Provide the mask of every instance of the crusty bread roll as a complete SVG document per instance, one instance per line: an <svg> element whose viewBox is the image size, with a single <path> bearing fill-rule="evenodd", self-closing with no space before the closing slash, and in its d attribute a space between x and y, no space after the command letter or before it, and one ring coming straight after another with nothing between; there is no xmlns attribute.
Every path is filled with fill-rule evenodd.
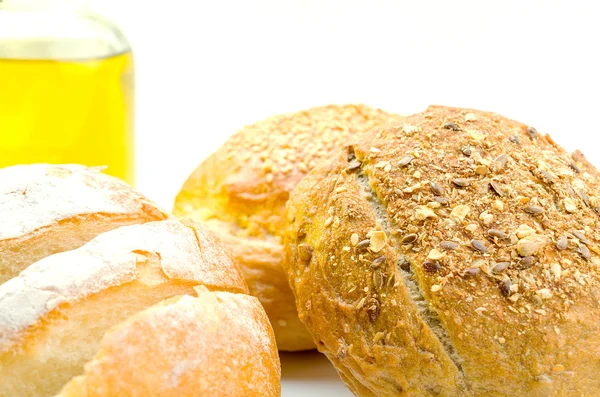
<svg viewBox="0 0 600 397"><path fill-rule="evenodd" d="M273 332L265 312L256 298L244 294L225 292L212 292L204 287L197 287L198 298L186 296L169 299L137 314L109 330L103 338L95 358L85 366L85 374L75 378L64 388L59 397L159 396L164 397L197 396L261 396L280 396L279 363Z"/></svg>
<svg viewBox="0 0 600 397"><path fill-rule="evenodd" d="M213 235L194 224L169 220L122 227L102 234L77 250L52 255L31 265L17 277L0 286L0 397L51 396L58 392L70 378L83 372L83 366L98 350L100 339L107 329L135 313L169 297L194 293L194 287L202 285L211 290L245 294L248 290L238 268ZM272 371L272 368L264 368L257 364L257 371ZM241 346L238 351L240 355L249 350ZM227 335L233 332L223 330Z"/></svg>
<svg viewBox="0 0 600 397"><path fill-rule="evenodd" d="M233 136L215 153L207 159L189 176L175 202L174 214L181 217L188 217L203 222L218 234L240 265L252 295L259 297L273 325L279 349L289 351L315 348L312 339L298 319L292 294L281 266L283 251L281 239L284 226L284 208L290 192L311 168L321 160L329 156L332 150L376 126L400 121L401 116L359 105L323 106L300 112L273 117L245 128Z"/></svg>
<svg viewBox="0 0 600 397"><path fill-rule="evenodd" d="M0 284L15 276L31 263L52 254L69 250L79 247L101 233L121 226L165 219L169 216L150 201L120 180L102 173L99 169L75 165L57 165L36 164L9 167L0 169Z"/></svg>
<svg viewBox="0 0 600 397"><path fill-rule="evenodd" d="M402 127L380 129L317 168L296 187L288 203L285 264L300 315L321 350L331 360L350 389L359 396L600 396L600 260L599 253L600 174L578 154L572 157L548 137L533 128L492 113L435 106L422 113L407 117Z"/></svg>

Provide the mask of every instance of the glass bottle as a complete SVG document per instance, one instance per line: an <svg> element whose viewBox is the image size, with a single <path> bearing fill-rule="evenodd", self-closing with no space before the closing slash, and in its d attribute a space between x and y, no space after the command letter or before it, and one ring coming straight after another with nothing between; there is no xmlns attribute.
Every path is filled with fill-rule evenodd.
<svg viewBox="0 0 600 397"><path fill-rule="evenodd" d="M122 32L110 21L86 11L78 1L60 0L0 0L0 167L40 162L49 163L75 163L93 166L106 166L106 173L119 177L130 183L134 184L134 132L133 128L134 94L134 67L131 47Z"/></svg>

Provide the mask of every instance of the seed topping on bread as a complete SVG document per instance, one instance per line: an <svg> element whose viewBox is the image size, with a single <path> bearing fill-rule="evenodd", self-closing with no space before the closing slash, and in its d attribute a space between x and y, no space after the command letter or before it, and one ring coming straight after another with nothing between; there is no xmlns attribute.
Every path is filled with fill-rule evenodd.
<svg viewBox="0 0 600 397"><path fill-rule="evenodd" d="M397 244L417 262L422 255L417 252L439 247L444 257L422 259L412 266L421 266L428 274L435 274L436 293L442 291L445 285L458 277L486 277L498 282L499 293L514 296L515 302L525 295L535 300L539 290L550 291L545 300L559 297L567 307L580 289L584 291L590 282L598 282L596 268L600 263L599 235L596 228L599 216L594 210L600 203L600 199L594 194L598 178L580 167L582 163L570 156L548 137L531 127L515 123L511 125L493 115L458 110L438 121L438 109L432 107L425 113L409 117L406 125L381 129L363 149L359 146L349 159L349 171L358 172L373 189L372 193L385 206L390 217L388 229L376 232L384 234L390 231ZM397 148L391 151L372 150L391 140L402 142ZM370 242L364 240L356 244L357 251L378 252L373 250ZM440 203L436 198L447 198L448 203ZM560 266L561 282L555 277ZM388 169L380 164L392 164ZM510 292L506 280L510 278Z"/></svg>

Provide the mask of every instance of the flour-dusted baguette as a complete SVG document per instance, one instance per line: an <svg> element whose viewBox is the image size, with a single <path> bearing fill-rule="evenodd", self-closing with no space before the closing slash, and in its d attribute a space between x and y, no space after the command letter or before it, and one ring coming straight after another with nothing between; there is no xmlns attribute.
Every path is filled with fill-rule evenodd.
<svg viewBox="0 0 600 397"><path fill-rule="evenodd" d="M283 257L282 238L285 221L284 216L285 204L292 188L320 161L329 157L332 151L344 144L354 140L374 127L401 122L402 116L361 105L329 105L272 117L245 128L233 136L215 153L199 165L188 178L177 197L174 209L174 215L201 221L216 232L240 265L251 294L259 298L273 324L279 350L292 351L314 348L314 342L298 318L293 297L281 264Z"/></svg>
<svg viewBox="0 0 600 397"><path fill-rule="evenodd" d="M256 298L244 294L224 292L212 292L204 287L197 287L198 297L187 296L172 298L137 314L111 329L103 337L99 351L93 360L85 365L85 374L75 378L64 388L58 397L80 397L153 396L169 397L194 396L250 397L279 396L279 369L277 352L272 330L263 308Z"/></svg>
<svg viewBox="0 0 600 397"><path fill-rule="evenodd" d="M56 394L70 378L83 373L83 364L90 360L98 350L100 341L105 331L133 314L169 297L194 293L194 287L201 285L213 291L223 291L239 294L247 294L247 287L237 267L212 235L194 224L168 220L140 225L126 226L104 233L78 249L49 256L30 266L18 276L0 286L0 397L50 396ZM262 371L263 367L258 366L256 371Z"/></svg>
<svg viewBox="0 0 600 397"><path fill-rule="evenodd" d="M403 127L376 129L369 137L341 151L306 177L293 192L287 207L290 225L286 233L287 270L301 318L352 391L359 396L547 397L600 396L600 175L579 153L569 155L549 137L528 126L493 113L435 106L407 118Z"/></svg>
<svg viewBox="0 0 600 397"><path fill-rule="evenodd" d="M169 216L156 205L122 181L103 173L98 169L75 165L57 165L35 164L9 167L0 169L0 284L15 276L30 264L48 255L77 248L101 233L121 226L165 219Z"/></svg>

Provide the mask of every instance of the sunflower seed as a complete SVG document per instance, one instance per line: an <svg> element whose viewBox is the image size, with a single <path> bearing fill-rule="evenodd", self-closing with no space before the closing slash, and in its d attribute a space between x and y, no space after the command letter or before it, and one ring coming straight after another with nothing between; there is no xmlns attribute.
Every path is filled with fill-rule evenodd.
<svg viewBox="0 0 600 397"><path fill-rule="evenodd" d="M411 163L413 161L414 157L411 155L407 155L405 156L399 160L398 164L400 167L404 167Z"/></svg>
<svg viewBox="0 0 600 397"><path fill-rule="evenodd" d="M518 136L514 135L513 135L509 137L509 140L514 143L517 144L521 143L520 142L520 138Z"/></svg>
<svg viewBox="0 0 600 397"><path fill-rule="evenodd" d="M466 187L470 186L472 182L466 179L461 178L457 178L452 181L454 184L455 185L459 187Z"/></svg>
<svg viewBox="0 0 600 397"><path fill-rule="evenodd" d="M493 191L501 197L503 197L504 194L503 193L500 184L496 181L492 180L491 182L490 180L490 185Z"/></svg>
<svg viewBox="0 0 600 397"><path fill-rule="evenodd" d="M581 170L577 165L576 163L572 162L570 162L569 165L576 173L580 173L581 171Z"/></svg>
<svg viewBox="0 0 600 397"><path fill-rule="evenodd" d="M556 246L558 250L563 250L567 248L568 244L568 239L567 237L563 235L564 236L560 236L557 241Z"/></svg>
<svg viewBox="0 0 600 397"><path fill-rule="evenodd" d="M369 247L370 243L370 239L366 239L361 241L356 245L357 250L362 251L366 250Z"/></svg>
<svg viewBox="0 0 600 397"><path fill-rule="evenodd" d="M589 244L589 239L588 241L584 234L576 230L572 230L571 233L574 236L583 243L587 245Z"/></svg>
<svg viewBox="0 0 600 397"><path fill-rule="evenodd" d="M351 172L358 170L361 166L362 165L358 160L355 159L351 161L350 160L347 170Z"/></svg>
<svg viewBox="0 0 600 397"><path fill-rule="evenodd" d="M446 197L437 197L437 196L433 198L434 200L435 201L443 205L448 205L450 201L450 199Z"/></svg>
<svg viewBox="0 0 600 397"><path fill-rule="evenodd" d="M583 245L580 245L578 249L579 254L585 259L588 260L591 258L591 253L587 246Z"/></svg>
<svg viewBox="0 0 600 397"><path fill-rule="evenodd" d="M418 237L417 234L408 234L403 237L401 241L401 244L409 244L415 241L416 241L417 237Z"/></svg>
<svg viewBox="0 0 600 397"><path fill-rule="evenodd" d="M585 191L583 190L577 190L577 192L580 197L583 201L589 208L590 205L590 201L589 197Z"/></svg>
<svg viewBox="0 0 600 397"><path fill-rule="evenodd" d="M553 183L555 179L554 178L551 174L546 171L542 169L539 172L543 179L548 182Z"/></svg>
<svg viewBox="0 0 600 397"><path fill-rule="evenodd" d="M502 166L502 167L506 165L508 159L506 154L501 154L501 155L497 157L494 161Z"/></svg>
<svg viewBox="0 0 600 397"><path fill-rule="evenodd" d="M386 283L386 287L389 288L395 284L395 275L393 272L388 278L388 279Z"/></svg>
<svg viewBox="0 0 600 397"><path fill-rule="evenodd" d="M540 214L544 212L544 210L542 207L533 205L530 205L523 208L523 210L528 213L535 215Z"/></svg>
<svg viewBox="0 0 600 397"><path fill-rule="evenodd" d="M372 279L373 285L377 290L381 290L383 286L384 282L384 278L382 272L378 270L373 271Z"/></svg>
<svg viewBox="0 0 600 397"><path fill-rule="evenodd" d="M375 322L379 316L380 312L380 302L376 299L374 298L370 298L367 303L367 311L369 318L371 322Z"/></svg>
<svg viewBox="0 0 600 397"><path fill-rule="evenodd" d="M480 273L480 269L475 267L474 268L470 268L466 269L463 273L464 276L474 276Z"/></svg>
<svg viewBox="0 0 600 397"><path fill-rule="evenodd" d="M471 156L472 152L472 149L468 146L463 146L462 148L461 146L461 151L464 155L468 157Z"/></svg>
<svg viewBox="0 0 600 397"><path fill-rule="evenodd" d="M438 196L443 196L445 192L442 186L433 181L430 182L430 187L433 193Z"/></svg>
<svg viewBox="0 0 600 397"><path fill-rule="evenodd" d="M366 297L365 297L361 298L361 299L356 306L356 309L359 310L363 308L366 302Z"/></svg>
<svg viewBox="0 0 600 397"><path fill-rule="evenodd" d="M432 273L439 272L437 271L441 270L441 265L436 261L427 261L423 263L423 269L428 272Z"/></svg>
<svg viewBox="0 0 600 397"><path fill-rule="evenodd" d="M492 272L496 273L500 273L507 269L510 264L510 262L499 262L492 268Z"/></svg>
<svg viewBox="0 0 600 397"><path fill-rule="evenodd" d="M461 129L455 123L451 122L446 122L445 124L444 122L443 128L448 129L455 131L460 131Z"/></svg>
<svg viewBox="0 0 600 397"><path fill-rule="evenodd" d="M530 268L536 263L537 259L533 256L526 256L522 258L520 264L520 268L521 270L525 270Z"/></svg>
<svg viewBox="0 0 600 397"><path fill-rule="evenodd" d="M497 229L490 229L489 228L488 233L491 237L496 237L502 239L508 238L508 235L502 231Z"/></svg>
<svg viewBox="0 0 600 397"><path fill-rule="evenodd" d="M375 269L379 267L384 264L385 264L386 260L386 258L385 256L381 256L372 261L370 268Z"/></svg>
<svg viewBox="0 0 600 397"><path fill-rule="evenodd" d="M472 240L471 242L471 246L476 250L482 253L487 253L487 248L483 242L478 240Z"/></svg>
<svg viewBox="0 0 600 397"><path fill-rule="evenodd" d="M511 290L511 284L512 284L510 279L504 279L500 284L500 289L501 293L505 296L507 296L510 294Z"/></svg>
<svg viewBox="0 0 600 397"><path fill-rule="evenodd" d="M454 250L458 248L459 246L460 245L456 242L452 241L441 241L440 243L440 247L445 250Z"/></svg>
<svg viewBox="0 0 600 397"><path fill-rule="evenodd" d="M539 134L537 130L533 127L529 126L527 129L527 132L532 139L535 138L537 138Z"/></svg>
<svg viewBox="0 0 600 397"><path fill-rule="evenodd" d="M410 272L411 270L410 263L404 255L402 255L398 260L397 264L400 269L406 272Z"/></svg>

